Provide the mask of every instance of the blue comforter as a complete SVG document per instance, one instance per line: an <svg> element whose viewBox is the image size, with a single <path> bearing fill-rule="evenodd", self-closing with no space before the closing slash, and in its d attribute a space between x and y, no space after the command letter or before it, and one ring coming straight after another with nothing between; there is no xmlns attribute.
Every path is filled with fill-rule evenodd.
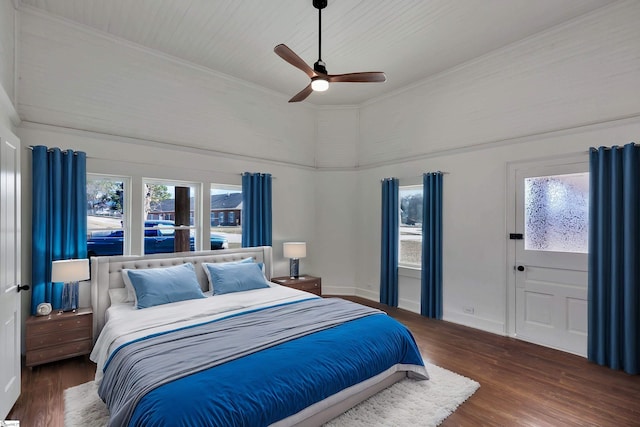
<svg viewBox="0 0 640 427"><path fill-rule="evenodd" d="M112 410L112 425L147 426L262 426L281 420L344 389L374 376L398 364L419 378L425 378L421 356L409 331L402 325L384 313L342 300L314 299L287 305L285 327L268 316L272 310L283 311L279 306L248 312L230 319L220 319L205 325L188 328L188 345L175 345L168 350L162 348L173 339L173 334L184 335L184 329L133 342L115 351L105 369L105 377L99 391ZM237 357L228 357L222 350L221 363L202 363L192 360L210 351L213 356L226 340L236 341L243 336L248 341ZM177 374L165 375L165 365L158 353L174 358L182 358L183 363L167 363L176 366ZM134 396L135 404L126 416L113 416L121 411L116 404L128 401L122 393ZM152 387L137 385L155 374L153 369L158 369L158 380L147 381ZM213 328L211 340L198 338L207 334L199 328ZM239 321L248 329L236 328ZM133 355L119 358L126 351ZM230 332L222 338L221 331ZM273 323L280 326L264 326ZM283 333L291 338L283 339ZM180 343L184 338L175 338Z"/></svg>

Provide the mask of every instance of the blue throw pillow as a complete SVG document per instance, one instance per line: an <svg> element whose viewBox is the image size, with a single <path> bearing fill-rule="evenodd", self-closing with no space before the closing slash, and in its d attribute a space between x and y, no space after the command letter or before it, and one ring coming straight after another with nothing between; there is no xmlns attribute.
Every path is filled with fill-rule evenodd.
<svg viewBox="0 0 640 427"><path fill-rule="evenodd" d="M168 303L192 299L205 298L199 285L193 264L188 263L180 265L166 268L159 268L135 270L128 270L127 273L136 294L137 306L140 309Z"/></svg>
<svg viewBox="0 0 640 427"><path fill-rule="evenodd" d="M269 286L263 274L261 267L256 263L225 263L215 264L206 264L213 288L213 294L217 295L263 288L268 288Z"/></svg>
<svg viewBox="0 0 640 427"><path fill-rule="evenodd" d="M227 261L220 263L202 263L202 266L207 277L209 286L209 291L213 291L213 284L212 280L208 266L211 265L229 264L250 263L254 262L254 257L248 257L238 261ZM263 263L258 264L262 267Z"/></svg>

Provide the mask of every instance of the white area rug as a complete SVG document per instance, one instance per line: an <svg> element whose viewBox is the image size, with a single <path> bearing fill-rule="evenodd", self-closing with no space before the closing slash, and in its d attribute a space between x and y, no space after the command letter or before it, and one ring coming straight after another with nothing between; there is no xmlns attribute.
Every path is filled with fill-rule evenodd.
<svg viewBox="0 0 640 427"><path fill-rule="evenodd" d="M361 403L326 425L331 427L434 426L438 425L481 386L475 381L434 365L427 363L426 366L430 376L429 381L417 381L406 379L395 384ZM105 427L108 420L108 411L98 396L96 384L93 381L64 390L65 408L65 427Z"/></svg>

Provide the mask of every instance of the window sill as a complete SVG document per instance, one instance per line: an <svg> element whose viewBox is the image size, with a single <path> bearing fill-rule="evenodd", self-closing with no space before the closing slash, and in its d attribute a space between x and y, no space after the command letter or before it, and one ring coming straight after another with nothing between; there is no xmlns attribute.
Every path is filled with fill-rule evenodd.
<svg viewBox="0 0 640 427"><path fill-rule="evenodd" d="M399 276L408 277L416 279L421 279L421 268L415 267L403 266L399 266L398 271Z"/></svg>

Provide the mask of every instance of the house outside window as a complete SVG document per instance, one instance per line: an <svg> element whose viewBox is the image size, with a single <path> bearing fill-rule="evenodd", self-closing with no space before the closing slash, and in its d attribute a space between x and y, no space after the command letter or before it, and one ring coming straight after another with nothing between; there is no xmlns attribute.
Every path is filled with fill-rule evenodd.
<svg viewBox="0 0 640 427"><path fill-rule="evenodd" d="M87 184L86 188L87 198L87 250L88 256L100 256L129 254L129 232L128 197L129 179L125 177L110 176L93 174L87 174Z"/></svg>
<svg viewBox="0 0 640 427"><path fill-rule="evenodd" d="M400 221L399 222L399 266L411 268L421 268L422 256L422 221L423 185L406 185L399 188Z"/></svg>
<svg viewBox="0 0 640 427"><path fill-rule="evenodd" d="M211 233L225 237L228 241L229 248L241 248L242 228L241 220L242 204L242 187L239 185L232 185L212 184L210 192L211 226Z"/></svg>
<svg viewBox="0 0 640 427"><path fill-rule="evenodd" d="M151 180L144 180L145 191L143 195L144 221L144 241L143 250L145 254L158 253L174 253L182 240L184 245L180 250L199 250L201 246L198 241L199 231L198 215L199 209L198 185L193 183L182 183L169 181ZM184 198L184 205L180 205L180 191L186 191L186 198ZM182 224L176 224L176 217L186 218ZM204 249L209 249L206 244Z"/></svg>

